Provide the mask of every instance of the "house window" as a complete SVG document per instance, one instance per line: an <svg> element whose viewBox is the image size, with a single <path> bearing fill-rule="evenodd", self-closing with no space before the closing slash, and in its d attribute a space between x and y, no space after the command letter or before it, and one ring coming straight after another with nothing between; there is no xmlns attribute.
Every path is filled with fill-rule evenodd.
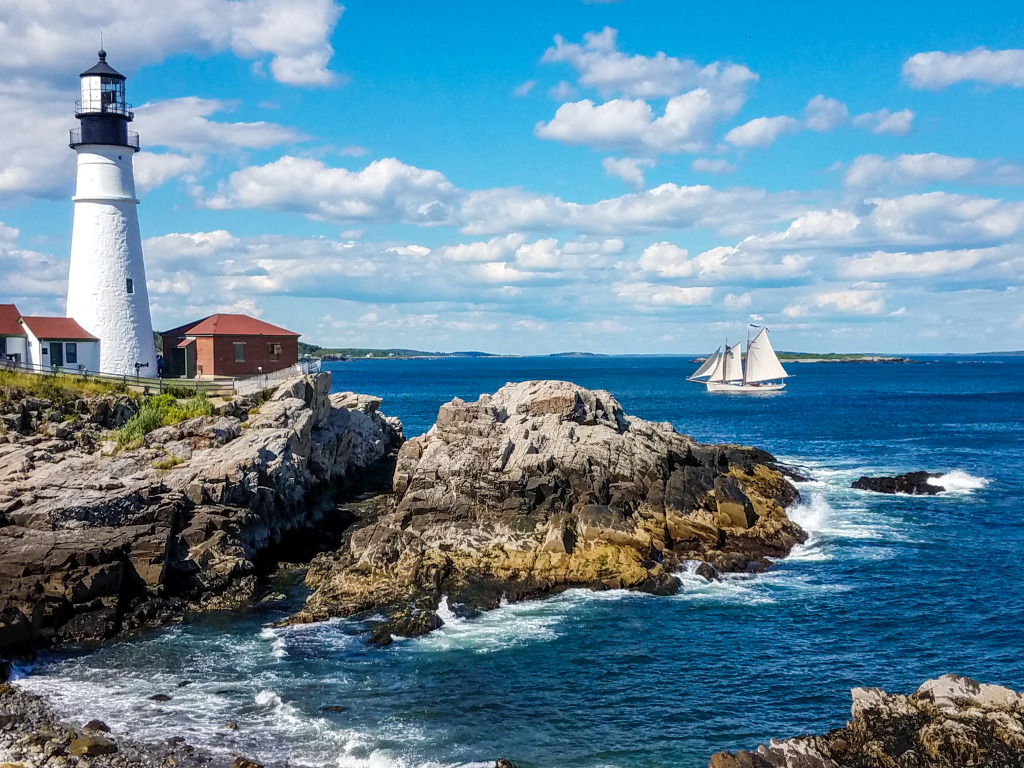
<svg viewBox="0 0 1024 768"><path fill-rule="evenodd" d="M233 342L234 354L234 361L237 363L245 362L245 342Z"/></svg>
<svg viewBox="0 0 1024 768"><path fill-rule="evenodd" d="M77 343L65 343L65 361L69 364L78 364L77 355Z"/></svg>
<svg viewBox="0 0 1024 768"><path fill-rule="evenodd" d="M134 284L132 278L126 278L126 290L129 295L134 294Z"/></svg>
<svg viewBox="0 0 1024 768"><path fill-rule="evenodd" d="M279 360L282 353L282 345L277 343L268 343L268 355L269 361L275 362Z"/></svg>

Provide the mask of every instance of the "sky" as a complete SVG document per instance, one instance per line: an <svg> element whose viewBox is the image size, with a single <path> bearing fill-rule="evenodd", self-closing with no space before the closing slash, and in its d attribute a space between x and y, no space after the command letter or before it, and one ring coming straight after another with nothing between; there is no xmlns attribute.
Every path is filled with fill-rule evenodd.
<svg viewBox="0 0 1024 768"><path fill-rule="evenodd" d="M1019 2L698 3L687 0L520 0L516 3L298 0L180 0L173 2L5 0L0 15L0 302L16 302L24 314L63 314L67 282L76 156L67 145L81 73L95 63L101 32L108 62L124 74L143 150L134 157L153 326L167 329L218 311L248 313L303 334L303 341L329 346L536 354L565 352L690 354L745 337L749 323L768 324L776 348L798 351L929 353L1024 349L1024 12Z"/></svg>

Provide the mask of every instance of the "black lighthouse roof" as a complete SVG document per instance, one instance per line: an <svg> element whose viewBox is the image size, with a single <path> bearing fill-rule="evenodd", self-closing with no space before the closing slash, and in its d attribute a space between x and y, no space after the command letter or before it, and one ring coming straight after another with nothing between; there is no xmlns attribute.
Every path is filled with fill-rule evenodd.
<svg viewBox="0 0 1024 768"><path fill-rule="evenodd" d="M101 49L98 53L99 59L97 63L89 69L81 73L79 77L93 76L97 75L102 76L125 80L125 76L113 69L106 61L106 52Z"/></svg>

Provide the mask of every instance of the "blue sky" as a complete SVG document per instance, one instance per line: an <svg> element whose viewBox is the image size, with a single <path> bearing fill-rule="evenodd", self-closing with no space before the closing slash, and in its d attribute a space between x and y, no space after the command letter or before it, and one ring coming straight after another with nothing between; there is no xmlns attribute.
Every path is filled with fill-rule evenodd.
<svg viewBox="0 0 1024 768"><path fill-rule="evenodd" d="M950 352L1024 348L1024 157L1024 17L1018 3L711 4L662 0L339 4L330 0L184 0L166 8L102 0L72 6L16 0L0 6L0 139L0 301L16 301L25 313L63 312L76 164L67 143L80 72L93 64L101 30L110 62L126 75L144 151L135 156L154 325L168 328L219 310L252 313L325 345L533 353L564 351L685 353L709 350L753 321L770 324L777 348L813 351Z"/></svg>

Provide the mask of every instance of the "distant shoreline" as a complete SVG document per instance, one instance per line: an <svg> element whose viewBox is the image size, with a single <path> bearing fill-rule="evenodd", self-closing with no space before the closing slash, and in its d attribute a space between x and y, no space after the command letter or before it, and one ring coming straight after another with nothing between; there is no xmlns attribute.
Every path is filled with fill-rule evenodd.
<svg viewBox="0 0 1024 768"><path fill-rule="evenodd" d="M344 351L320 349L306 356L319 358L325 362L343 362L359 360L378 360L477 359L505 359L538 358L552 359L663 358L667 357L684 358L691 362L698 363L705 361L707 356L682 353L633 353L615 354L584 352L568 352L544 354L498 354L482 352L433 352L397 349L349 349ZM778 352L780 361L786 363L919 363L918 357L936 358L983 357L1019 357L1024 355L1021 351L1005 352L951 353L921 353L913 356L860 353L816 353Z"/></svg>
<svg viewBox="0 0 1024 768"><path fill-rule="evenodd" d="M686 358L691 362L698 363L706 361L706 356L691 357L685 354L626 354L620 355L596 353L561 353L529 355L477 353L453 353L398 351L391 350L366 350L361 354L338 355L334 353L312 356L319 357L325 362L345 362L367 360L383 361L394 360L469 359L516 359L533 357L551 359L577 359L586 358L603 359L619 357L642 358L677 357ZM907 363L916 361L908 357L884 355L848 354L779 353L779 360L785 363Z"/></svg>

